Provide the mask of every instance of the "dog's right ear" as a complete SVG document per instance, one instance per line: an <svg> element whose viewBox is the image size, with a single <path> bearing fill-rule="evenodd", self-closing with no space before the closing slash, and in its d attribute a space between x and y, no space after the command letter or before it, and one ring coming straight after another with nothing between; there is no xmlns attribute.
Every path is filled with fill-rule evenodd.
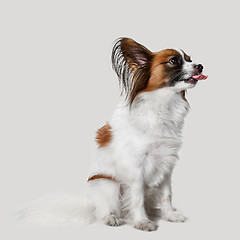
<svg viewBox="0 0 240 240"><path fill-rule="evenodd" d="M152 58L152 52L142 45L138 43L131 39L127 38L123 38L121 41L121 49L123 56L127 62L128 64L133 70L137 68L142 68L148 65L150 62Z"/></svg>
<svg viewBox="0 0 240 240"><path fill-rule="evenodd" d="M136 70L136 69L145 67L149 64L152 58L152 52L142 45L129 38L120 38L116 43L113 49L113 53L112 57L113 63L113 65L116 59L116 58L114 60L114 55L117 54L117 56L115 57L123 57L125 61L132 70Z"/></svg>
<svg viewBox="0 0 240 240"><path fill-rule="evenodd" d="M119 78L120 84L123 88L129 98L130 104L132 102L138 92L146 86L148 79L149 72L151 61L153 57L153 53L142 45L129 38L119 38L113 47L112 56L112 62L113 68L117 74Z"/></svg>

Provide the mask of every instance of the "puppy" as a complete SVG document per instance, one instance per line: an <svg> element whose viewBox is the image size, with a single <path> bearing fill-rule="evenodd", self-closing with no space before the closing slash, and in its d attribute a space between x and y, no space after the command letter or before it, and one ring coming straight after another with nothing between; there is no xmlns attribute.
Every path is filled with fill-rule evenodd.
<svg viewBox="0 0 240 240"><path fill-rule="evenodd" d="M184 222L187 218L174 208L171 203L172 196L171 191L171 177L173 169L178 158L178 152L181 146L181 135L185 117L189 109L189 104L185 96L186 90L195 87L198 81L208 78L202 74L203 68L202 64L194 64L191 59L184 51L177 49L167 49L157 52L152 52L142 45L129 38L121 38L116 42L112 52L112 60L113 68L117 74L125 99L116 109L111 120L97 131L96 140L98 147L96 156L88 183L92 193L92 198L97 199L94 212L95 218L104 221L107 225L117 226L125 222L132 224L135 228L146 231L157 230L157 224L149 219L156 208L161 208L161 217L166 220L174 222Z"/></svg>
<svg viewBox="0 0 240 240"><path fill-rule="evenodd" d="M189 109L189 104L185 97L185 91L196 86L197 82L208 77L202 74L203 68L202 64L194 64L191 59L184 51L177 49L167 49L157 52L152 52L142 45L129 38L120 38L113 47L112 58L113 68L116 72L121 86L124 99L118 106L113 115L112 119L97 131L96 140L98 147L90 175L87 182L87 190L84 196L77 197L64 197L60 200L55 201L49 200L36 204L21 211L19 215L20 219L37 220L44 222L50 219L66 222L70 219L81 219L86 222L101 221L112 226L118 226L125 223L133 225L135 228L146 231L152 231L158 228L156 221L161 213L161 218L174 222L184 222L187 218L174 208L171 203L172 196L171 191L171 177L173 169L178 158L178 154L181 144L181 135L185 117Z"/></svg>

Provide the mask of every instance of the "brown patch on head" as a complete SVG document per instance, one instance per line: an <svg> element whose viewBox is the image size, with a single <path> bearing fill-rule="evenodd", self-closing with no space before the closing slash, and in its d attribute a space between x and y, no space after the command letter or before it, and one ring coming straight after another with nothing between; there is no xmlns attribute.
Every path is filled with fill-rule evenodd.
<svg viewBox="0 0 240 240"><path fill-rule="evenodd" d="M127 98L130 105L131 105L137 95L143 92L146 92L169 86L173 86L176 82L181 80L182 74L182 68L183 58L181 53L176 50L172 49L167 49L154 53L147 49L147 48L131 39L127 38L122 38L117 41L113 48L112 55L112 61L113 67L117 74L119 78L120 85L122 86L123 90L126 94L126 100ZM190 57L183 52L186 59L186 61L190 61ZM173 59L176 60L176 64L172 63Z"/></svg>
<svg viewBox="0 0 240 240"><path fill-rule="evenodd" d="M152 65L154 67L160 64L168 62L172 57L178 57L182 55L176 50L174 49L167 49L154 53L154 57Z"/></svg>
<svg viewBox="0 0 240 240"><path fill-rule="evenodd" d="M99 146L100 147L104 147L106 146L111 142L112 138L111 126L108 124L110 123L106 123L104 126L97 130L96 141Z"/></svg>
<svg viewBox="0 0 240 240"><path fill-rule="evenodd" d="M180 60L181 62L181 54L177 51L173 49L166 49L159 52L154 53L154 57L151 64L151 76L148 82L147 86L142 92L155 90L161 88L168 86L169 86L169 84L171 72L175 72L176 70L172 67L167 66L166 64L170 59L174 57Z"/></svg>

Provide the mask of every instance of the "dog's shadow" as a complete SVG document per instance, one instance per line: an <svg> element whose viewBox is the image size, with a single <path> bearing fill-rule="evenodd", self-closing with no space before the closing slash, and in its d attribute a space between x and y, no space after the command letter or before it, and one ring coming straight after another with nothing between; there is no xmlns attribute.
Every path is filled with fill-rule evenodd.
<svg viewBox="0 0 240 240"><path fill-rule="evenodd" d="M144 200L144 205L146 213L149 219L154 222L158 222L161 219L162 215L162 211L159 205L159 201L160 197L159 192L156 193L155 191L151 192L152 191L146 191L147 194L145 195Z"/></svg>
<svg viewBox="0 0 240 240"><path fill-rule="evenodd" d="M147 214L149 219L154 222L158 222L161 218L161 216L162 212L160 208L146 207L145 206L146 212Z"/></svg>

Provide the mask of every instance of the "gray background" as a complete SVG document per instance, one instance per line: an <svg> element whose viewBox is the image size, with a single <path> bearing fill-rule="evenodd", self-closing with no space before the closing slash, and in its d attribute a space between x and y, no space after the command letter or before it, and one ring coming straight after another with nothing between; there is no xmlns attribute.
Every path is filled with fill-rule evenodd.
<svg viewBox="0 0 240 240"><path fill-rule="evenodd" d="M94 239L99 237L103 239L124 239L128 238L139 239L239 239L239 180L239 62L239 19L239 7L236 1L124 1L55 1L51 0L31 1L13 1L9 0L0 2L0 49L0 153L1 163L0 172L1 196L0 213L2 239ZM117 78L111 68L110 55L114 40L121 36L128 36L147 46L151 51L157 51L167 47L176 47L184 49L195 61L203 64L209 77L207 81L199 83L197 87L189 91L187 97L191 105L192 109L186 120L181 158L174 172L173 181L173 199L175 206L179 208L190 218L189 222L183 224L160 222L159 230L152 233L144 233L127 226L112 228L97 224L86 226L74 225L50 228L23 226L15 223L10 215L13 211L27 202L49 193L62 192L77 193L87 177L95 146L94 141L94 132L109 119L118 101L119 92Z"/></svg>

